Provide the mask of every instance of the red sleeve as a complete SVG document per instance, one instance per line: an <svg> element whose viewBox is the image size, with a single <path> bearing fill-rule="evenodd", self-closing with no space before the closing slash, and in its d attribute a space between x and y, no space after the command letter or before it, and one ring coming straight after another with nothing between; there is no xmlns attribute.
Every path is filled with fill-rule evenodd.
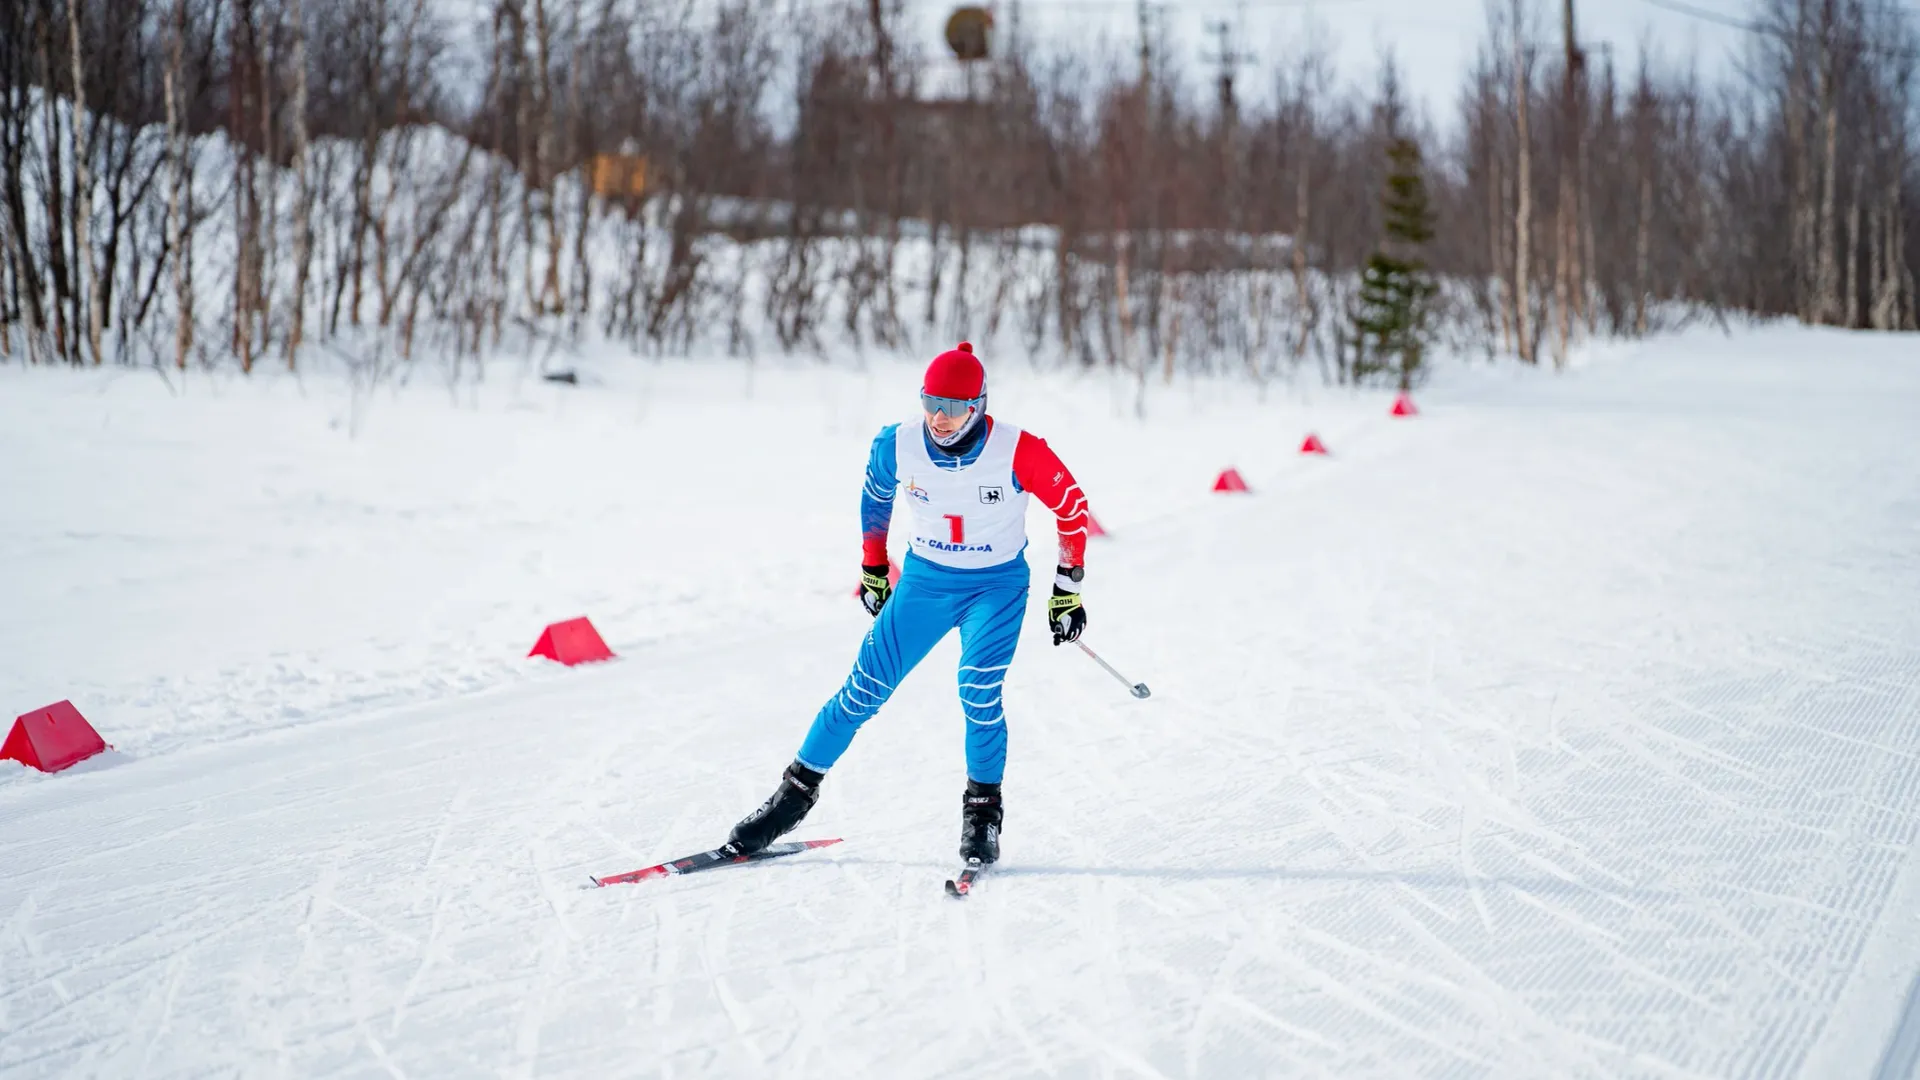
<svg viewBox="0 0 1920 1080"><path fill-rule="evenodd" d="M1088 504L1083 492L1071 473L1044 440L1028 432L1022 432L1015 449L1013 465L1014 477L1019 486L1049 507L1058 519L1059 545L1059 566L1083 566L1088 533Z"/></svg>

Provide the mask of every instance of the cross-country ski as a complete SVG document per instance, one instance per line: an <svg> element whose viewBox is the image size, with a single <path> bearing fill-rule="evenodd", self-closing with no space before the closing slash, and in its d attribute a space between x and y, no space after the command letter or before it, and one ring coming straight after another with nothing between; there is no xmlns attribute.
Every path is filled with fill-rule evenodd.
<svg viewBox="0 0 1920 1080"><path fill-rule="evenodd" d="M825 847L842 842L839 838L777 844L748 854L724 846L631 872L591 878L592 884L601 887L618 884L627 884L660 877L680 876L717 868L772 859Z"/></svg>

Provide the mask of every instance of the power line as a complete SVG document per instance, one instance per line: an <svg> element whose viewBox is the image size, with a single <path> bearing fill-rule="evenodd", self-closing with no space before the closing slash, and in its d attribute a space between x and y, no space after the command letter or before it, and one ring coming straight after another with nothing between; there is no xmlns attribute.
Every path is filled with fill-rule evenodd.
<svg viewBox="0 0 1920 1080"><path fill-rule="evenodd" d="M1736 16L1700 7L1678 0L1642 0L1649 5L1701 20L1753 33L1778 35L1783 32L1777 28L1741 19ZM1881 5L1881 10L1911 18L1920 18L1920 9L1896 5Z"/></svg>
<svg viewBox="0 0 1920 1080"><path fill-rule="evenodd" d="M1746 20L1677 0L1641 0L1650 6L1752 34L1771 37L1785 41L1799 36L1795 32L1783 28ZM1873 54L1888 58L1920 62L1920 50L1897 48L1860 41L1850 46L1853 51ZM1920 10L1889 5L1883 9L1893 13L1912 18L1920 18Z"/></svg>

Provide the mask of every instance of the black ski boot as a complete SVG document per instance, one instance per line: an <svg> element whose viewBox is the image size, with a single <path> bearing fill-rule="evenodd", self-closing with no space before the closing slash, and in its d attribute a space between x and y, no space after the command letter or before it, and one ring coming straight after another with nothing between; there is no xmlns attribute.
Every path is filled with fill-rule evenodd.
<svg viewBox="0 0 1920 1080"><path fill-rule="evenodd" d="M963 800L963 818L959 853L964 860L978 859L983 865L995 863L999 856L999 836L1003 820L1003 812L1000 783L990 784L969 780Z"/></svg>
<svg viewBox="0 0 1920 1080"><path fill-rule="evenodd" d="M758 809L741 821L732 829L727 847L735 854L752 854L769 846L774 840L795 828L805 817L819 797L819 786L825 775L796 762L785 770L779 787Z"/></svg>

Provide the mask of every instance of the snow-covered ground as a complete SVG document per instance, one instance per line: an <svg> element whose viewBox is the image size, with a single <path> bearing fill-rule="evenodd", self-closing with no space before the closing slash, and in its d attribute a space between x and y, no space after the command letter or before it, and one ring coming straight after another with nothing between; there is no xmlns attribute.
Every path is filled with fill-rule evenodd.
<svg viewBox="0 0 1920 1080"><path fill-rule="evenodd" d="M458 396L422 386L352 399L339 381L0 371L0 701L11 713L70 697L117 749L55 777L0 764L0 1075L227 1075L1907 1077L1920 1050L1920 341L1776 329L1612 349L1566 376L1455 370L1420 398L1422 417L1391 421L1383 394L1255 395L1224 380L1156 390L1136 421L1129 387L996 366L995 411L1046 436L1079 473L1110 536L1090 552L1088 642L1155 693L1139 702L1076 651L1051 647L1037 605L1009 683L1008 815L1002 866L963 904L941 894L956 843L963 735L948 641L863 732L798 836L845 836L843 845L778 863L592 891L585 880L708 846L766 794L858 646L856 498L870 431L912 409L916 363L840 369L626 362L578 389L499 376ZM523 657L541 625L591 615L621 659L572 671ZM1240 467L1252 495L1207 490L1224 465ZM1332 459L1293 454L1308 429L1327 439Z"/></svg>

